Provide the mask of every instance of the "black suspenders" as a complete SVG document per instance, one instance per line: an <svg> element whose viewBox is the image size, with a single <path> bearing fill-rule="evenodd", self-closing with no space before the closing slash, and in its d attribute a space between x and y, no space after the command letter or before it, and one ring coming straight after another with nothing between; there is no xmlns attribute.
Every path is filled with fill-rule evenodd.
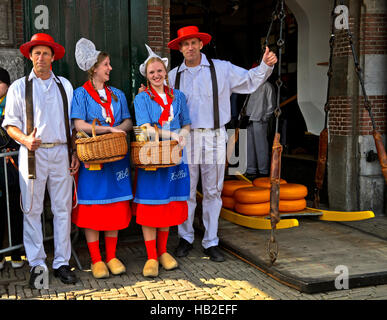
<svg viewBox="0 0 387 320"><path fill-rule="evenodd" d="M214 129L219 129L219 111L218 94L218 90L217 79L214 65L212 59L208 59L210 64L210 69L212 82L213 96L213 101L214 121Z"/></svg>
<svg viewBox="0 0 387 320"><path fill-rule="evenodd" d="M33 104L33 90L32 79L30 82L27 75L25 78L25 95L26 111L27 135L30 135L34 129ZM67 144L68 148L69 166L71 166L71 140L69 123L68 110L68 102L66 93L64 88L60 80L55 75L55 79L60 91L63 103L63 108L65 125ZM28 179L36 179L36 170L35 151L28 151Z"/></svg>
<svg viewBox="0 0 387 320"><path fill-rule="evenodd" d="M34 128L33 105L33 89L32 80L30 81L28 80L28 76L26 76L25 79L25 92L26 114L26 118L27 130L26 134L29 135L33 132ZM35 152L33 151L28 150L28 179L36 179L36 169Z"/></svg>
<svg viewBox="0 0 387 320"><path fill-rule="evenodd" d="M62 83L61 83L60 79L55 76L58 81L56 82L60 90L63 103L64 120L65 122L66 137L68 150L69 164L69 166L71 166L72 154L71 140L69 123L68 110L68 101L66 93Z"/></svg>
<svg viewBox="0 0 387 320"><path fill-rule="evenodd" d="M214 65L212 59L208 58L208 60L210 64L210 70L212 83L213 99L213 103L214 123L214 129L219 129L220 125L219 116L219 103L218 90L217 79ZM179 90L180 84L180 79L181 71L179 71L180 67L180 65L177 70L174 88Z"/></svg>

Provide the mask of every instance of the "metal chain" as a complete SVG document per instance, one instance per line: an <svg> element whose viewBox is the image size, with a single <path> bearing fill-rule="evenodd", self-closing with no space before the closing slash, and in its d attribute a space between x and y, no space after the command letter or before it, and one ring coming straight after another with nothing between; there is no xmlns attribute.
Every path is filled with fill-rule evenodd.
<svg viewBox="0 0 387 320"><path fill-rule="evenodd" d="M372 125L373 129L372 135L374 139L375 145L378 155L379 161L384 179L387 184L387 156L383 142L380 134L377 130L375 122L372 111L371 104L368 98L365 87L361 68L358 61L358 57L357 57L353 42L353 37L349 25L348 21L347 37L350 45L355 67L355 70L361 86L362 92L364 99L364 106L368 113L371 120Z"/></svg>
<svg viewBox="0 0 387 320"><path fill-rule="evenodd" d="M268 31L266 35L265 41L262 47L262 50L264 53L266 46L268 46L268 39L271 33L272 27L275 20L277 20L278 16L277 13L280 2L281 1L277 1L276 7L275 8L273 12L272 11L271 21L269 26Z"/></svg>
<svg viewBox="0 0 387 320"><path fill-rule="evenodd" d="M327 73L328 79L326 97L326 101L324 106L325 116L324 123L324 127L320 134L319 138L319 156L316 171L315 180L315 184L313 196L313 204L314 208L318 208L320 201L320 191L323 183L326 167L326 143L328 142L323 139L327 139L326 131L328 133L328 119L330 108L330 97L331 81L333 74L333 55L335 43L335 28L334 24L335 14L335 9L337 5L337 0L335 0L333 6L331 13L331 33L329 41L330 50L329 59L328 69ZM319 169L323 173L319 177ZM323 157L320 153L322 151ZM318 180L322 178L322 181Z"/></svg>
<svg viewBox="0 0 387 320"><path fill-rule="evenodd" d="M348 21L347 37L350 45L355 67L355 71L359 80L363 95L364 99L364 106L367 111L368 111L372 124L373 129L374 131L376 130L376 126L371 108L371 103L369 102L368 95L367 95L364 83L362 72L362 70L358 61L358 59L354 45L353 40L353 36L350 30L349 22ZM340 4L343 4L343 1L340 1Z"/></svg>
<svg viewBox="0 0 387 320"><path fill-rule="evenodd" d="M283 32L284 20L286 16L283 0L278 0L275 8L272 14L271 22L269 28L264 44L264 49L263 47L263 51L268 44L268 39L270 35L273 24L275 20L279 20L280 23L279 38L277 41L278 53L278 79L276 80L277 92L276 107L274 113L276 120L275 132L278 133L279 131L279 118L281 114L280 103L281 93L281 89L283 82L281 78L282 64L282 50L285 43L283 36ZM278 244L275 238L275 225L272 224L271 230L271 234L270 238L267 243L267 251L272 265L278 257Z"/></svg>
<svg viewBox="0 0 387 320"><path fill-rule="evenodd" d="M283 84L283 82L281 78L282 72L282 52L285 42L283 38L283 26L286 15L284 8L284 2L283 0L279 0L277 4L277 9L279 5L280 6L278 14L278 18L280 21L280 30L279 39L277 40L278 54L278 77L276 81L277 89L277 97L276 108L274 112L276 119L276 133L280 132L279 131L279 118L281 114L280 103L280 98L281 88Z"/></svg>
<svg viewBox="0 0 387 320"><path fill-rule="evenodd" d="M333 54L335 43L335 30L334 21L335 13L335 9L337 5L337 0L335 0L334 3L333 8L331 12L331 20L332 24L331 29L331 35L329 41L330 48L329 63L327 74L328 78L327 91L326 98L326 102L324 106L325 116L324 128L327 128L328 120L328 114L330 110L330 102L329 102L331 83L331 79L333 75Z"/></svg>

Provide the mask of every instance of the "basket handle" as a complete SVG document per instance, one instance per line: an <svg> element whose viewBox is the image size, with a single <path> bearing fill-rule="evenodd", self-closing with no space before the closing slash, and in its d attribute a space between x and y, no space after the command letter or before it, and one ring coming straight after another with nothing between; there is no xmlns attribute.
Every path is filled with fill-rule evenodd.
<svg viewBox="0 0 387 320"><path fill-rule="evenodd" d="M154 127L155 131L155 142L159 142L159 129L155 123Z"/></svg>
<svg viewBox="0 0 387 320"><path fill-rule="evenodd" d="M101 122L96 118L95 118L92 123L92 136L95 137L96 137L95 126L97 121L100 126L101 124Z"/></svg>

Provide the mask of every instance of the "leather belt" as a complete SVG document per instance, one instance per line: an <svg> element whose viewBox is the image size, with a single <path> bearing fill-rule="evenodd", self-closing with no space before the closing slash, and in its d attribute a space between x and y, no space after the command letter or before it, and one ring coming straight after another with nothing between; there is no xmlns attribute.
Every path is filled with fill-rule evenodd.
<svg viewBox="0 0 387 320"><path fill-rule="evenodd" d="M211 128L194 128L190 130L199 131L206 131L215 130Z"/></svg>
<svg viewBox="0 0 387 320"><path fill-rule="evenodd" d="M41 143L39 147L49 149L47 148L52 148L59 145L64 145L67 143L63 143L60 142L56 143Z"/></svg>
<svg viewBox="0 0 387 320"><path fill-rule="evenodd" d="M201 132L208 131L219 131L220 128L215 129L213 128L193 128L190 130L195 131L203 131Z"/></svg>

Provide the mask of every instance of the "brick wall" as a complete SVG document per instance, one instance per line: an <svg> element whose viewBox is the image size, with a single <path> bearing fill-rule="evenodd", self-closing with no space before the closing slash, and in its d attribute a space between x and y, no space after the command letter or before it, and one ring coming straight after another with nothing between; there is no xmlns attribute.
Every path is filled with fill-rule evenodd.
<svg viewBox="0 0 387 320"><path fill-rule="evenodd" d="M361 19L360 54L380 54L384 55L387 54L387 13L366 13L361 16Z"/></svg>
<svg viewBox="0 0 387 320"><path fill-rule="evenodd" d="M333 54L334 57L347 56L351 55L351 49L348 38L347 31L345 30L336 30L335 35L335 40ZM352 35L353 34L354 26L354 19L350 17L349 20L349 27L351 31Z"/></svg>
<svg viewBox="0 0 387 320"><path fill-rule="evenodd" d="M169 50L167 44L170 40L170 11L169 0L148 0L148 45L152 48L154 52L164 57L169 55Z"/></svg>
<svg viewBox="0 0 387 320"><path fill-rule="evenodd" d="M351 99L346 96L331 96L329 100L330 105L329 118L329 129L331 135L346 136L350 135L352 131L352 119L351 121L352 108Z"/></svg>
<svg viewBox="0 0 387 320"><path fill-rule="evenodd" d="M360 20L360 33L359 37L360 43L360 54L387 54L387 12L380 12L378 13L362 13ZM335 31L335 41L334 56L343 56L351 54L351 50L349 45L346 30ZM355 35L356 28L353 17L349 17L349 27L355 38Z"/></svg>
<svg viewBox="0 0 387 320"><path fill-rule="evenodd" d="M387 56L387 16L386 7L378 6L371 8L369 4L365 7L370 11L362 12L360 20L360 55L364 56L370 55ZM376 93L368 96L369 100L371 104L371 108L375 122L376 128L381 134L386 133L387 125L387 95L385 95L386 91L381 88L378 88ZM360 96L359 103L359 135L367 135L372 134L372 124L368 113L364 107L364 98ZM379 65L380 70L386 70L387 66L385 65ZM364 69L364 73L368 72Z"/></svg>
<svg viewBox="0 0 387 320"><path fill-rule="evenodd" d="M376 55L380 56L387 55L387 14L384 8L379 8L373 7L371 12L363 11L360 16L359 36L356 34L357 30L354 18L349 17L349 26L353 36L353 40L360 65L363 70L363 81L366 76L375 77L375 72L378 67L372 69L364 65L365 56L370 55ZM330 132L335 135L346 136L354 134L365 135L371 135L373 129L369 114L364 107L364 100L362 92L359 88L359 99L352 99L345 95L350 93L342 91L339 95L330 97L330 112L329 122ZM367 92L375 122L376 128L381 134L386 133L387 127L387 97L381 88L377 88L375 92ZM348 74L352 74L356 82L358 77L354 75L353 63L347 63L353 60L352 54L346 31L335 31L335 43L333 59L338 59L345 69L348 69ZM358 111L357 115L353 116L354 103L359 103L356 109ZM381 70L387 68L387 66L380 65Z"/></svg>
<svg viewBox="0 0 387 320"><path fill-rule="evenodd" d="M23 24L23 0L13 0L14 19L15 21L14 25L15 31L15 47L19 49L20 45L24 43Z"/></svg>
<svg viewBox="0 0 387 320"><path fill-rule="evenodd" d="M371 105L371 109L375 123L377 131L382 134L387 132L387 95L381 95L379 96L369 96L368 98ZM360 96L359 104L360 108L359 109L359 135L372 135L372 123L368 111L364 107L364 98Z"/></svg>

